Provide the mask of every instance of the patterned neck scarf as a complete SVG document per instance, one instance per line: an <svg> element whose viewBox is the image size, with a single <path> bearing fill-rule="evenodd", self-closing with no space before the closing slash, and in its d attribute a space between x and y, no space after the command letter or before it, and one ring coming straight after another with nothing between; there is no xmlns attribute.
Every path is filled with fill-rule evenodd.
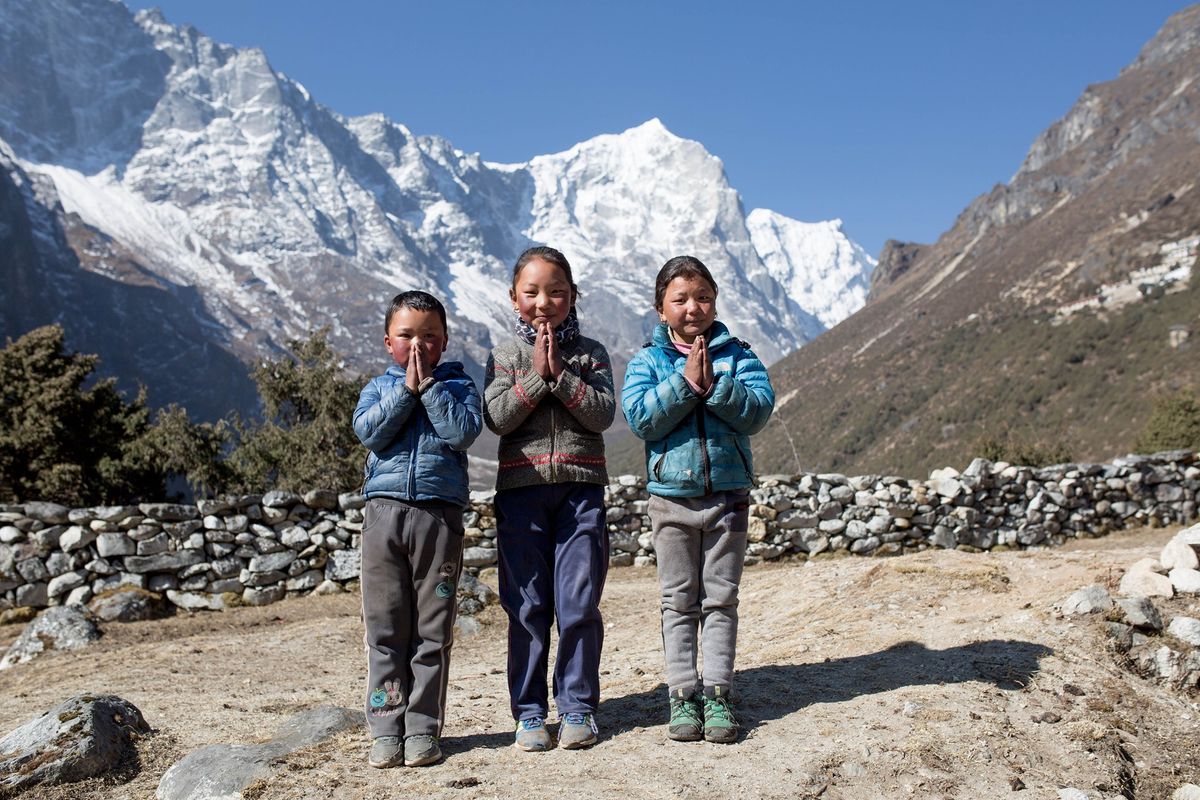
<svg viewBox="0 0 1200 800"><path fill-rule="evenodd" d="M567 317L553 332L559 346L569 346L578 338L580 331L576 309L572 307ZM515 312L515 331L520 338L527 343L532 345L536 341L537 330L531 325L522 319L519 312Z"/></svg>

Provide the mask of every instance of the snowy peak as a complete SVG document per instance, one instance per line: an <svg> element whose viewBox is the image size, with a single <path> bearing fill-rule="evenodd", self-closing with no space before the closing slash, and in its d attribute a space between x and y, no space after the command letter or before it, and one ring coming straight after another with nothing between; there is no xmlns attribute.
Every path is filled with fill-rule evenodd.
<svg viewBox="0 0 1200 800"><path fill-rule="evenodd" d="M321 325L330 325L333 343L360 371L377 367L379 311L395 291L423 287L443 297L450 313L455 355L480 368L491 345L510 336L508 289L512 261L526 246L543 242L562 249L575 265L585 325L600 326L618 364L638 349L657 318L652 309L653 279L664 260L688 252L706 261L721 286L721 316L769 362L801 346L854 308L855 281L864 282L872 262L841 233L840 222L804 224L766 211L770 225L751 224L720 160L695 141L676 136L657 118L521 164L493 164L436 136L419 136L380 113L348 118L320 104L299 83L272 69L265 52L222 45L190 26L174 26L156 9L133 15L115 0L11 0L0 7L0 74L30 76L20 82L0 82L0 139L10 142L24 172L50 186L64 213L110 242L141 274L196 293L216 345L239 354L266 353ZM111 273L113 264L104 255L78 259L83 269Z"/></svg>
<svg viewBox="0 0 1200 800"><path fill-rule="evenodd" d="M754 209L746 218L753 243L768 271L802 307L810 311L827 327L832 327L865 305L871 274L878 262L844 233L842 219L813 223L800 222L766 209Z"/></svg>

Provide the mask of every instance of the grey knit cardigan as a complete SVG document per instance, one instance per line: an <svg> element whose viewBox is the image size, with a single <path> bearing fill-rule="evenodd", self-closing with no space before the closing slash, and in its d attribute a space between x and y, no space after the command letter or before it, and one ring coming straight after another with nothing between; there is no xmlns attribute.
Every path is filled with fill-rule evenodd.
<svg viewBox="0 0 1200 800"><path fill-rule="evenodd" d="M561 352L566 367L558 380L548 383L533 370L532 346L519 339L494 347L486 366L484 420L488 427L500 436L497 490L549 483L578 482L606 484L608 480L602 432L612 424L616 406L611 365L606 347L594 340L581 335Z"/></svg>

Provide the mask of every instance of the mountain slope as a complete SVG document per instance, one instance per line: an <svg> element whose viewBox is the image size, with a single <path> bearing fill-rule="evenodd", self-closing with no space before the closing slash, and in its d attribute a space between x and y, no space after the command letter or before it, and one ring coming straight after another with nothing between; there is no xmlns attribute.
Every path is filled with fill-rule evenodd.
<svg viewBox="0 0 1200 800"><path fill-rule="evenodd" d="M1177 277L1193 265L1200 226L1200 194L1193 189L1200 164L1200 5L1176 14L1117 79L1089 87L1072 109L1037 139L1013 180L976 199L934 245L888 244L881 259L866 306L818 340L777 364L772 371L780 399L776 422L758 446L760 467L788 471L797 467L911 474L948 463L965 463L981 435L1072 445L1074 458L1099 459L1131 448L1156 392L1200 386L1195 349L1172 347L1167 332L1175 325L1196 331L1200 302L1194 277L1159 287L1160 276L1174 263Z"/></svg>
<svg viewBox="0 0 1200 800"><path fill-rule="evenodd" d="M490 345L510 335L509 266L523 248L542 241L563 249L578 269L584 326L601 333L618 367L639 347L655 318L651 309L653 274L668 257L689 251L707 262L722 285L722 311L770 362L801 346L856 307L874 262L834 227L816 224L802 248L783 236L772 243L772 267L757 250L740 200L720 162L699 144L673 135L657 120L522 164L492 164L435 136L420 136L381 115L347 118L316 101L300 84L272 69L264 52L221 45L190 27L170 25L157 10L133 15L113 0L12 0L0 8L0 75L20 77L0 80L0 140L7 142L21 171L46 181L62 210L61 227L78 224L111 242L130 269L119 269L107 255L73 251L82 269L118 279L136 273L195 292L209 325L202 333L207 342L244 361L279 352L287 340L327 324L334 345L357 372L379 368L381 311L393 293L423 287L445 299L451 316L451 352L479 376ZM152 386L165 379L164 366L147 364L139 376ZM57 313L87 317L93 312L85 305L59 308ZM804 288L822 283L818 310L805 306L816 295ZM781 229L802 224L773 214Z"/></svg>

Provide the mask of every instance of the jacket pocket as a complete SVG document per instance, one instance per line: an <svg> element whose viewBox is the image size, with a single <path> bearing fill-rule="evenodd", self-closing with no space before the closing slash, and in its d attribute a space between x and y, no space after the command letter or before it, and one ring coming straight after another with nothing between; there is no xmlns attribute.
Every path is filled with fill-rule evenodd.
<svg viewBox="0 0 1200 800"><path fill-rule="evenodd" d="M661 483L662 479L661 472L661 468L666 456L665 453L652 457L651 464L650 477L655 481Z"/></svg>

